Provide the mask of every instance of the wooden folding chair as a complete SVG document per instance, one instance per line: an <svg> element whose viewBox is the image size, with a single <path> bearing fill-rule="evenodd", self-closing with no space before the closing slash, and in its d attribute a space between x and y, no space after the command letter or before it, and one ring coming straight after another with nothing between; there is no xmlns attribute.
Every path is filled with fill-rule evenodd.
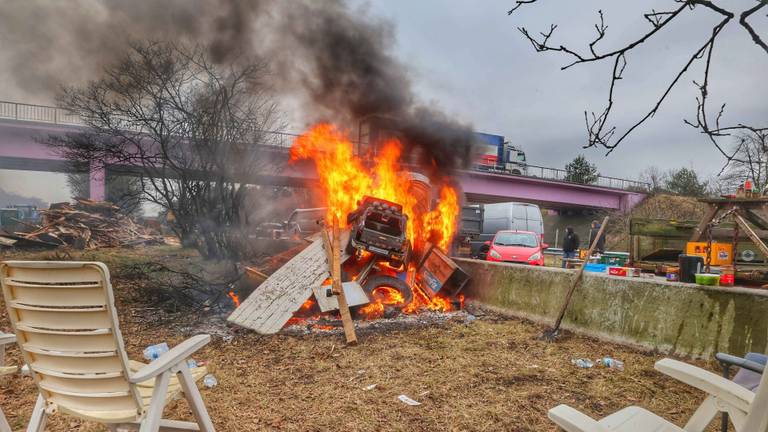
<svg viewBox="0 0 768 432"><path fill-rule="evenodd" d="M27 431L43 431L47 417L58 412L105 424L111 431L123 426L139 427L141 432L165 429L215 431L195 382L207 373L204 367L188 369L187 358L210 341L210 335L197 335L183 342L148 365L128 360L118 323L108 268L101 262L38 262L8 261L0 264L0 279L9 317L25 361L39 390L39 394ZM196 423L175 421L162 419L163 407L182 393L191 407Z"/></svg>
<svg viewBox="0 0 768 432"><path fill-rule="evenodd" d="M768 374L764 374L755 393L725 378L697 367L671 359L663 359L656 363L655 368L661 372L707 393L707 397L683 428L679 427L649 411L636 406L630 406L614 413L598 421L566 405L560 405L549 410L548 417L563 429L569 432L635 432L647 431L670 432L700 432L705 430L719 412L727 412L737 431L752 432L768 432Z"/></svg>
<svg viewBox="0 0 768 432"><path fill-rule="evenodd" d="M5 361L5 346L16 342L16 337L12 334L0 333L0 376L12 374L17 371L17 366L6 366ZM0 409L0 432L11 432L10 426L1 408Z"/></svg>

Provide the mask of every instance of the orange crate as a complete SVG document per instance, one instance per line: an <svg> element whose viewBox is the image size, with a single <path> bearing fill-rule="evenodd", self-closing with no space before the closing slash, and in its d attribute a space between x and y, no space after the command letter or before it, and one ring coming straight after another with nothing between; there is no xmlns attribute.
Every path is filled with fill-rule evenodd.
<svg viewBox="0 0 768 432"><path fill-rule="evenodd" d="M710 264L714 266L731 265L733 264L733 245L730 243L724 243L712 242L712 249L710 253L711 259ZM688 242L686 246L686 254L700 256L706 260L706 252L707 242Z"/></svg>

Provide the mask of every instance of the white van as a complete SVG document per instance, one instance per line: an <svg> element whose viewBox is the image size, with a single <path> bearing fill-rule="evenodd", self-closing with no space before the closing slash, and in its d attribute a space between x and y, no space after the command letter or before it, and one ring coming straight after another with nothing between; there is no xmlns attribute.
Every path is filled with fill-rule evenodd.
<svg viewBox="0 0 768 432"><path fill-rule="evenodd" d="M519 202L508 202L484 205L483 225L482 229L483 234L495 235L498 231L507 230L529 231L538 234L543 240L544 228L542 214L540 208L534 204Z"/></svg>

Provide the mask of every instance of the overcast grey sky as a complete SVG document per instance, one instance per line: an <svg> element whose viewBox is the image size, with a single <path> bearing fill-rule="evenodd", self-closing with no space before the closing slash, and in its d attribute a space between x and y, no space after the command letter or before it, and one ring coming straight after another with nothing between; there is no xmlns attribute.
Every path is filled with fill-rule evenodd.
<svg viewBox="0 0 768 432"><path fill-rule="evenodd" d="M451 112L472 122L478 130L507 136L514 144L522 146L532 164L561 167L580 152L596 163L601 173L619 177L634 177L647 166L656 165L665 169L690 165L706 176L718 172L724 160L713 146L681 120L694 117L696 89L691 81L699 78L698 67L685 77L658 113L607 158L602 150L580 148L587 141L583 113L586 106L597 112L603 108L608 89L609 63L580 64L564 72L559 69L570 60L559 53L536 53L516 28L522 25L536 32L547 30L552 22L559 25L552 42L583 50L594 37L598 8L603 10L608 28L607 37L597 45L599 52L614 49L646 32L650 26L641 15L651 9L666 10L676 5L670 0L638 1L589 0L570 1L541 0L539 4L522 7L512 17L505 14L514 2L509 0L389 0L367 2L373 14L386 17L394 22L400 58L411 66L415 84L420 94ZM625 77L617 89L616 124L624 127L645 114L690 55L704 42L719 17L702 7L692 17L681 20L629 56ZM728 102L725 120L768 124L768 55L752 43L747 33L735 22L720 36L712 66L712 88L713 106ZM768 20L764 14L753 17L756 28L768 37ZM729 0L726 4L739 10L753 5L754 1Z"/></svg>
<svg viewBox="0 0 768 432"><path fill-rule="evenodd" d="M635 179L639 172L652 164L665 169L683 166L693 167L704 177L717 173L724 160L706 139L681 121L694 116L696 89L691 80L700 79L701 64L692 68L656 115L606 158L600 149L582 149L586 136L583 116L584 108L601 111L608 91L609 62L578 65L564 72L559 69L570 59L558 53L536 53L516 28L523 25L534 32L546 30L552 22L560 25L552 42L583 51L593 37L598 8L604 11L609 34L596 47L602 52L614 49L646 32L650 26L641 16L652 9L668 10L676 4L671 0L621 1L609 0L541 0L539 4L523 7L511 17L505 13L515 3L511 0L349 0L357 7L367 8L371 16L391 21L396 39L395 53L408 67L418 96L463 120L473 123L476 130L503 135L526 151L531 164L562 167L580 152L596 163L602 174ZM614 122L621 130L646 113L690 54L704 42L719 16L703 8L697 8L628 56L628 67L617 89ZM753 44L745 31L734 21L719 38L712 67L711 86L711 107L727 101L725 122L767 123L768 55ZM11 188L24 184L49 201L61 195L49 186L30 187L42 177L31 174L0 172L0 187ZM26 99L0 61L0 99ZM753 17L755 28L768 38L768 20L764 13ZM19 41L18 31L42 32L46 29L18 22L13 37ZM752 6L755 0L731 0L722 3L739 10ZM53 103L38 96L28 98L34 103Z"/></svg>

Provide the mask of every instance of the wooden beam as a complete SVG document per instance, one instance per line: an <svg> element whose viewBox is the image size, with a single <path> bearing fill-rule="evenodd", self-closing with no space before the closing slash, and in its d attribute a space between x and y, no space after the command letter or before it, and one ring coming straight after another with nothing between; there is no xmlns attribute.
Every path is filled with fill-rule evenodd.
<svg viewBox="0 0 768 432"><path fill-rule="evenodd" d="M743 231L748 235L753 242L764 255L768 257L768 248L765 244L757 235L748 224L742 215L742 211L738 211L734 213L734 218Z"/></svg>
<svg viewBox="0 0 768 432"><path fill-rule="evenodd" d="M341 274L341 251L340 232L338 218L334 217L332 229L333 231L331 260L332 291L337 297L340 313L347 344L350 345L357 345L357 340L354 325L342 285ZM324 243L327 244L327 231L323 228L324 238Z"/></svg>
<svg viewBox="0 0 768 432"><path fill-rule="evenodd" d="M768 230L768 221L760 215L756 213L753 209L746 209L743 213L744 217L750 222L758 228L762 230Z"/></svg>
<svg viewBox="0 0 768 432"><path fill-rule="evenodd" d="M694 230L692 235L690 239L691 242L699 242L706 229L708 224L712 221L719 211L721 207L720 204L709 203L709 207L705 215Z"/></svg>
<svg viewBox="0 0 768 432"><path fill-rule="evenodd" d="M586 266L591 256L597 245L598 241L604 233L609 218L607 215L603 220L602 224L589 249L584 264L579 268L575 277L572 282L554 325L553 329L549 333L549 335L554 336L558 331L576 288L582 277Z"/></svg>

